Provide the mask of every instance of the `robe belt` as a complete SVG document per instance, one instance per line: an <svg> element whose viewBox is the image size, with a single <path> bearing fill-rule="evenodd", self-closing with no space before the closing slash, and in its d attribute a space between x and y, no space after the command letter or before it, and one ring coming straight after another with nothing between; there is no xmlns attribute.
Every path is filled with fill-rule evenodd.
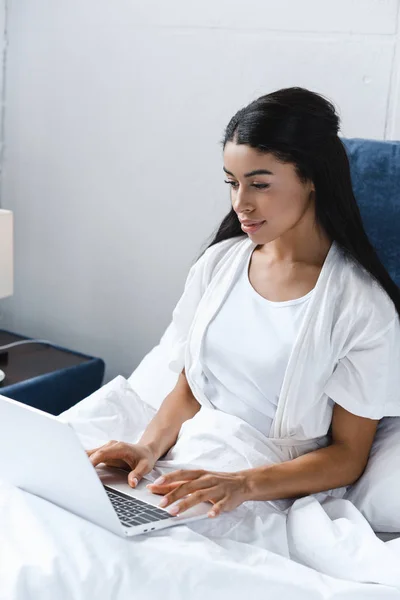
<svg viewBox="0 0 400 600"><path fill-rule="evenodd" d="M323 442L325 446L328 439L328 435L324 435L315 438L305 439L297 439L293 437L283 438L278 438L268 437L268 440L273 442L275 444L281 446L291 446L293 447L298 446L311 445L319 442Z"/></svg>

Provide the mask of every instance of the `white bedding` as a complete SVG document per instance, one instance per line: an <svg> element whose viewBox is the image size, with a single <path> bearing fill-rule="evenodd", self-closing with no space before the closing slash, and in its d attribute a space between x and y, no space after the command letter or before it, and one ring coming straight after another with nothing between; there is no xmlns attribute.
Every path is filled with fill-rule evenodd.
<svg viewBox="0 0 400 600"><path fill-rule="evenodd" d="M275 598L292 600L337 599L355 600L400 598L400 538L385 543L376 536L360 512L349 501L333 498L318 501L315 497L299 499L287 511L266 502L249 502L215 519L208 519L125 540L39 498L0 481L0 600L7 600L76 600L114 600L158 598L180 600L211 599ZM197 465L210 469L232 471L275 459L265 437L257 437L256 431L238 418L203 408L195 417L185 423L175 446L147 478L152 479L161 472ZM86 448L110 439L136 441L156 410L142 401L122 376L117 378L61 416L73 425Z"/></svg>

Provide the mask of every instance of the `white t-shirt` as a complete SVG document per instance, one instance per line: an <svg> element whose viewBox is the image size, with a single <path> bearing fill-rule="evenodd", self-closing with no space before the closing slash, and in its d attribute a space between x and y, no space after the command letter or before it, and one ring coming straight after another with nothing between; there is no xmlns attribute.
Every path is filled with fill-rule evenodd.
<svg viewBox="0 0 400 600"><path fill-rule="evenodd" d="M314 290L300 298L281 302L271 301L261 296L251 285L248 274L250 260L254 249L250 246L250 251L243 269L215 317L206 330L200 359L203 371L203 392L213 405L219 410L238 416L268 437L275 413L288 360L308 302Z"/></svg>

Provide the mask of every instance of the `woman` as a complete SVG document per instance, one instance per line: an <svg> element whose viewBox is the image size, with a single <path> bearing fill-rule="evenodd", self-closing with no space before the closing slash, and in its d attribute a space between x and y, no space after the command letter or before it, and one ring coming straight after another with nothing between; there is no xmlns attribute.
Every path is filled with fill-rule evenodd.
<svg viewBox="0 0 400 600"><path fill-rule="evenodd" d="M228 124L223 141L224 174L230 187L231 207L211 243L190 270L182 296L173 313L174 344L169 366L179 374L176 386L166 398L136 445L112 441L88 452L94 466L102 462L129 469L128 483L134 486L176 442L183 423L193 418L203 406L237 416L263 435L282 453L274 463L235 472L215 472L202 469L173 471L149 486L152 492L165 495L160 505L165 507L180 500L173 515L207 499L213 503L210 517L235 508L245 501L291 498L349 486L361 476L367 463L377 424L383 416L400 416L400 292L379 259L366 234L352 188L347 154L338 136L339 119L332 104L322 96L296 86L267 94L237 112Z"/></svg>

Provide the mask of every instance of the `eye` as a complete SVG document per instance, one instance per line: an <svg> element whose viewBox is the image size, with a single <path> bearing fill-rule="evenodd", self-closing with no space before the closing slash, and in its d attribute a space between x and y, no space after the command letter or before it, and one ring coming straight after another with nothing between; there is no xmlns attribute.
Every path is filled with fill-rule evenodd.
<svg viewBox="0 0 400 600"><path fill-rule="evenodd" d="M225 183L229 184L232 188L236 188L237 184L238 183L231 180L224 180Z"/></svg>
<svg viewBox="0 0 400 600"><path fill-rule="evenodd" d="M264 184L252 184L255 188L260 189L265 189L271 186L269 185L271 184L264 183L266 184L262 183Z"/></svg>
<svg viewBox="0 0 400 600"><path fill-rule="evenodd" d="M270 184L264 183L260 184L251 184L257 189L265 189L270 187ZM225 183L229 184L232 188L236 189L238 185L237 182L235 182L231 180L225 180L224 179Z"/></svg>

